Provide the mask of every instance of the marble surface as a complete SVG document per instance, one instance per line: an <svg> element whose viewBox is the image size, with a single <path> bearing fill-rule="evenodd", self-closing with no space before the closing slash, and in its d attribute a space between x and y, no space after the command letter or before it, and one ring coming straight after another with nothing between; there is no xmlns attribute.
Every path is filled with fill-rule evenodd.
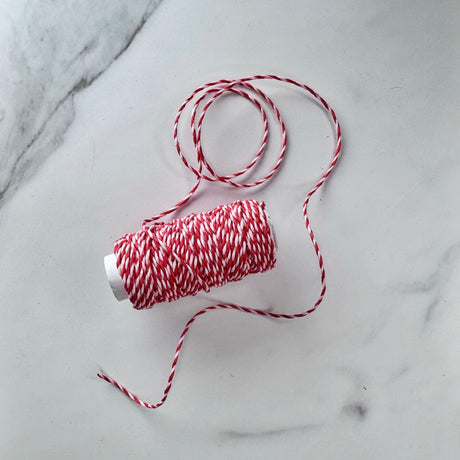
<svg viewBox="0 0 460 460"><path fill-rule="evenodd" d="M32 458L279 459L460 459L460 282L459 151L460 11L456 2L342 1L221 1L30 1L4 0L0 5L0 225L1 373L0 458ZM332 147L332 127L316 105L294 93L266 85L278 100L290 133L288 156L280 173L266 188L243 193L207 183L184 212L199 211L245 197L265 200L278 235L278 265L272 272L141 313L114 299L105 278L102 260L120 234L138 229L142 219L166 208L182 197L193 180L175 156L171 135L175 111L191 90L210 79L270 72L293 77L312 85L333 105L344 127L344 154L335 175L312 203L312 221L325 257L329 289L320 310L306 320L283 323L223 311L209 315L193 326L168 403L156 412L141 409L95 376L101 368L149 401L156 401L162 392L176 340L186 320L199 308L220 299L295 313L316 299L319 283L314 254L302 224L301 199L326 166ZM215 108L205 127L205 145L213 162L229 172L249 157L261 137L256 111L245 102L230 98Z"/></svg>

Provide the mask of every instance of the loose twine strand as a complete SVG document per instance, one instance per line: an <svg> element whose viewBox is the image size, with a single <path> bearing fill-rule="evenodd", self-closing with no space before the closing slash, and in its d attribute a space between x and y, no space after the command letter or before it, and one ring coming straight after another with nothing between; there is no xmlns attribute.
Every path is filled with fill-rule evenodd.
<svg viewBox="0 0 460 460"><path fill-rule="evenodd" d="M290 320L304 317L315 311L323 300L326 290L326 276L323 258L311 227L308 212L308 205L311 198L326 181L336 165L340 155L342 142L340 126L334 111L320 95L310 87L289 78L284 78L274 75L256 75L251 77L232 80L223 79L207 83L194 90L180 107L175 118L173 136L177 152L183 163L196 176L196 181L186 196L171 208L143 221L142 227L148 230L150 226L161 225L158 221L177 210L189 201L196 191L203 179L212 182L221 182L237 188L248 188L260 185L269 180L278 170L285 156L287 141L285 124L278 109L270 97L250 82L264 80L274 80L292 85L305 91L318 101L332 120L335 130L335 145L332 159L326 171L306 196L302 208L305 225L316 254L320 272L321 288L319 296L314 304L300 313L288 314L269 312L260 309L221 303L203 308L190 318L179 338L162 398L154 404L143 401L111 377L101 373L96 374L102 379L114 385L133 401L146 408L155 409L163 405L171 389L181 349L188 331L197 318L211 311L222 309L233 310L269 318ZM220 175L216 173L205 157L201 141L202 124L208 109L221 96L228 93L233 93L241 96L253 103L260 112L263 123L263 138L259 149L250 162L240 171L227 175ZM269 132L268 117L261 101L265 102L273 114L281 130L281 149L275 164L268 174L253 182L244 182L242 177L254 167L262 156L267 144ZM178 125L184 110L194 99L190 121L191 132L196 154L196 166L192 165L184 154L180 145L178 135Z"/></svg>

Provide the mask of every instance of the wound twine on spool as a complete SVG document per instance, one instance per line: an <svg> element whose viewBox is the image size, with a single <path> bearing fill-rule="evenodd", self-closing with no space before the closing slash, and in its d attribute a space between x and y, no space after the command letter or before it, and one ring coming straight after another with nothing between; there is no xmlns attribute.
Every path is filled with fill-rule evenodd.
<svg viewBox="0 0 460 460"><path fill-rule="evenodd" d="M276 240L270 218L265 212L265 205L249 199L218 207L207 213L193 214L183 219L176 219L166 224L161 223L133 234L126 234L115 243L114 254L107 255L104 259L106 274L114 295L119 301L129 298L135 309L152 308L154 304L165 301L172 301L185 296L194 295L201 290L209 292L210 288L220 286L231 281L238 281L248 274L267 271L275 265Z"/></svg>
<svg viewBox="0 0 460 460"><path fill-rule="evenodd" d="M219 207L209 212L194 215L164 223L158 220L178 209L190 200L200 184L202 179L224 183L234 187L247 188L263 184L277 172L284 158L287 142L286 128L278 108L268 96L251 82L259 80L274 80L292 85L305 91L317 100L329 115L334 125L336 141L333 157L327 170L306 196L303 205L303 214L306 228L314 247L320 271L321 287L319 296L314 305L299 313L293 314L276 313L232 304L218 304L201 309L189 320L179 338L167 383L160 401L154 404L144 402L111 377L98 372L98 377L114 385L139 405L153 409L160 407L167 399L176 370L177 363L184 339L190 327L197 317L213 310L228 309L276 319L294 319L304 317L316 310L323 299L326 289L324 262L313 232L308 215L308 204L311 197L326 181L339 159L341 148L341 130L334 111L322 97L311 88L294 80L273 75L257 75L248 78L229 80L224 79L208 83L198 88L183 102L176 115L173 134L177 153L185 165L196 176L196 182L186 196L174 206L159 214L143 221L142 230L136 233L125 235L115 243L114 254L105 257L105 267L113 292L118 299L129 297L135 308L140 309L151 308L156 302L169 301L241 279L249 273L262 272L271 269L275 263L274 251L275 245L274 236L264 209L265 204L250 200L237 202ZM201 143L201 128L208 109L221 96L230 92L242 96L254 104L261 114L264 132L260 148L245 168L230 175L218 175L206 159ZM265 151L268 139L268 119L264 105L271 111L281 130L281 149L275 164L267 175L253 182L244 182L243 178L257 163ZM193 101L190 123L196 154L196 164L192 165L182 151L178 137L178 125L184 110Z"/></svg>
<svg viewBox="0 0 460 460"><path fill-rule="evenodd" d="M167 223L161 223L133 234L126 234L116 242L114 249L118 270L127 294L135 309L151 308L154 304L166 301L170 302L186 296L194 295L201 290L209 292L210 288L220 286L232 281L237 281L249 274L270 270L275 264L275 246L267 216L264 210L266 204L248 200L217 207L210 212L190 215L182 219L177 219Z"/></svg>

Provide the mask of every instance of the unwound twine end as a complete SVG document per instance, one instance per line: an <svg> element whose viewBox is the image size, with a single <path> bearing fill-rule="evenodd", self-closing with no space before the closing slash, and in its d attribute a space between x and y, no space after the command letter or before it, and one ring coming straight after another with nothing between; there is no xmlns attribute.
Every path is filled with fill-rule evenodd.
<svg viewBox="0 0 460 460"><path fill-rule="evenodd" d="M166 386L159 402L154 404L146 403L109 376L98 372L98 377L115 386L136 403L146 408L155 409L164 404L170 391L184 339L194 321L200 316L214 310L223 309L252 314L269 318L290 320L304 317L315 311L322 301L326 291L326 276L323 258L311 227L308 212L308 205L312 196L327 180L337 163L341 149L341 132L339 123L333 110L321 96L308 86L287 78L282 78L275 75L258 75L235 80L220 80L208 83L196 89L182 104L175 118L173 135L177 152L183 163L196 176L196 181L185 198L169 209L151 218L144 220L141 231L121 237L115 244L117 274L110 272L115 281L112 287L118 299L127 294L136 309L150 308L154 303L178 298L240 279L248 274L269 270L274 264L275 240L262 204L254 201L245 201L222 206L212 211L164 223L159 220L177 210L191 199L203 179L218 182L238 188L246 188L258 186L269 180L278 170L284 158L287 142L286 128L278 109L270 97L251 83L260 80L272 80L288 84L302 90L318 101L330 118L334 126L336 142L333 156L326 171L306 196L303 205L303 215L307 232L311 240L317 257L321 283L319 296L313 305L296 314L277 313L231 304L218 304L204 308L191 317L179 337ZM208 109L218 98L227 93L232 93L250 100L261 114L264 132L260 148L250 162L241 170L229 175L219 175L207 162L201 142L201 127ZM271 111L281 131L281 148L278 158L270 171L263 177L252 182L245 182L244 177L257 163L264 153L268 140L268 127L267 108ZM193 101L190 124L197 158L194 165L183 153L178 138L178 127L183 111ZM108 264L107 270L113 270L113 258Z"/></svg>

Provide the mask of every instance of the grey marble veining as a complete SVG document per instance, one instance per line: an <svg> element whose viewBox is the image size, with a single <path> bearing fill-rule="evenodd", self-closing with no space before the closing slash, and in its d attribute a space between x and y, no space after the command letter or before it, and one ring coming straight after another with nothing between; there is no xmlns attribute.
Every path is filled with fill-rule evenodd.
<svg viewBox="0 0 460 460"><path fill-rule="evenodd" d="M73 96L89 85L111 65L127 48L160 2L160 0L141 0L133 2L91 1L72 2L68 1L58 2L49 0L33 1L21 0L0 4L0 39L2 43L2 63L0 73L2 83L0 90L0 200L15 189L25 175L29 176L38 169L41 164L60 144L67 129L73 119Z"/></svg>
<svg viewBox="0 0 460 460"><path fill-rule="evenodd" d="M285 427L272 429L261 431L251 431L253 432L245 431L229 430L221 432L222 438L231 440L248 438L253 439L260 439L283 436L283 435L295 433L303 433L320 428L320 425L309 424L305 425Z"/></svg>
<svg viewBox="0 0 460 460"><path fill-rule="evenodd" d="M0 323L0 458L247 459L459 460L460 456L460 266L458 197L460 193L460 64L460 11L456 1L389 2L310 0L223 2L175 0L155 1L6 1L0 2L0 301L2 316ZM315 103L269 85L285 119L290 137L285 164L268 186L244 196L265 201L275 227L278 248L276 269L202 295L139 312L113 298L101 262L121 233L137 230L143 218L161 211L183 197L193 180L175 155L171 132L176 109L193 88L211 79L267 72L292 77L310 85L330 102L341 122L344 139L343 157L326 187L311 202L311 221L325 260L328 290L321 308L307 319L291 322L268 321L231 312L211 314L192 325L169 399L159 411L144 411L95 376L102 368L150 403L161 395L178 335L191 315L204 306L221 300L293 314L314 302L319 287L317 265L301 217L301 199L327 165L332 146L330 125ZM203 127L203 142L212 162L230 169L246 163L259 139L260 123L248 104L231 97L213 107ZM208 184L183 213L201 211L243 197L244 193Z"/></svg>
<svg viewBox="0 0 460 460"><path fill-rule="evenodd" d="M452 276L452 272L460 259L460 243L455 243L447 248L435 264L434 269L426 278L408 283L404 283L397 286L397 290L403 294L412 295L422 295L425 299L426 305L424 317L424 323L428 323L433 320L436 311L445 300L443 295L443 291L446 285Z"/></svg>

